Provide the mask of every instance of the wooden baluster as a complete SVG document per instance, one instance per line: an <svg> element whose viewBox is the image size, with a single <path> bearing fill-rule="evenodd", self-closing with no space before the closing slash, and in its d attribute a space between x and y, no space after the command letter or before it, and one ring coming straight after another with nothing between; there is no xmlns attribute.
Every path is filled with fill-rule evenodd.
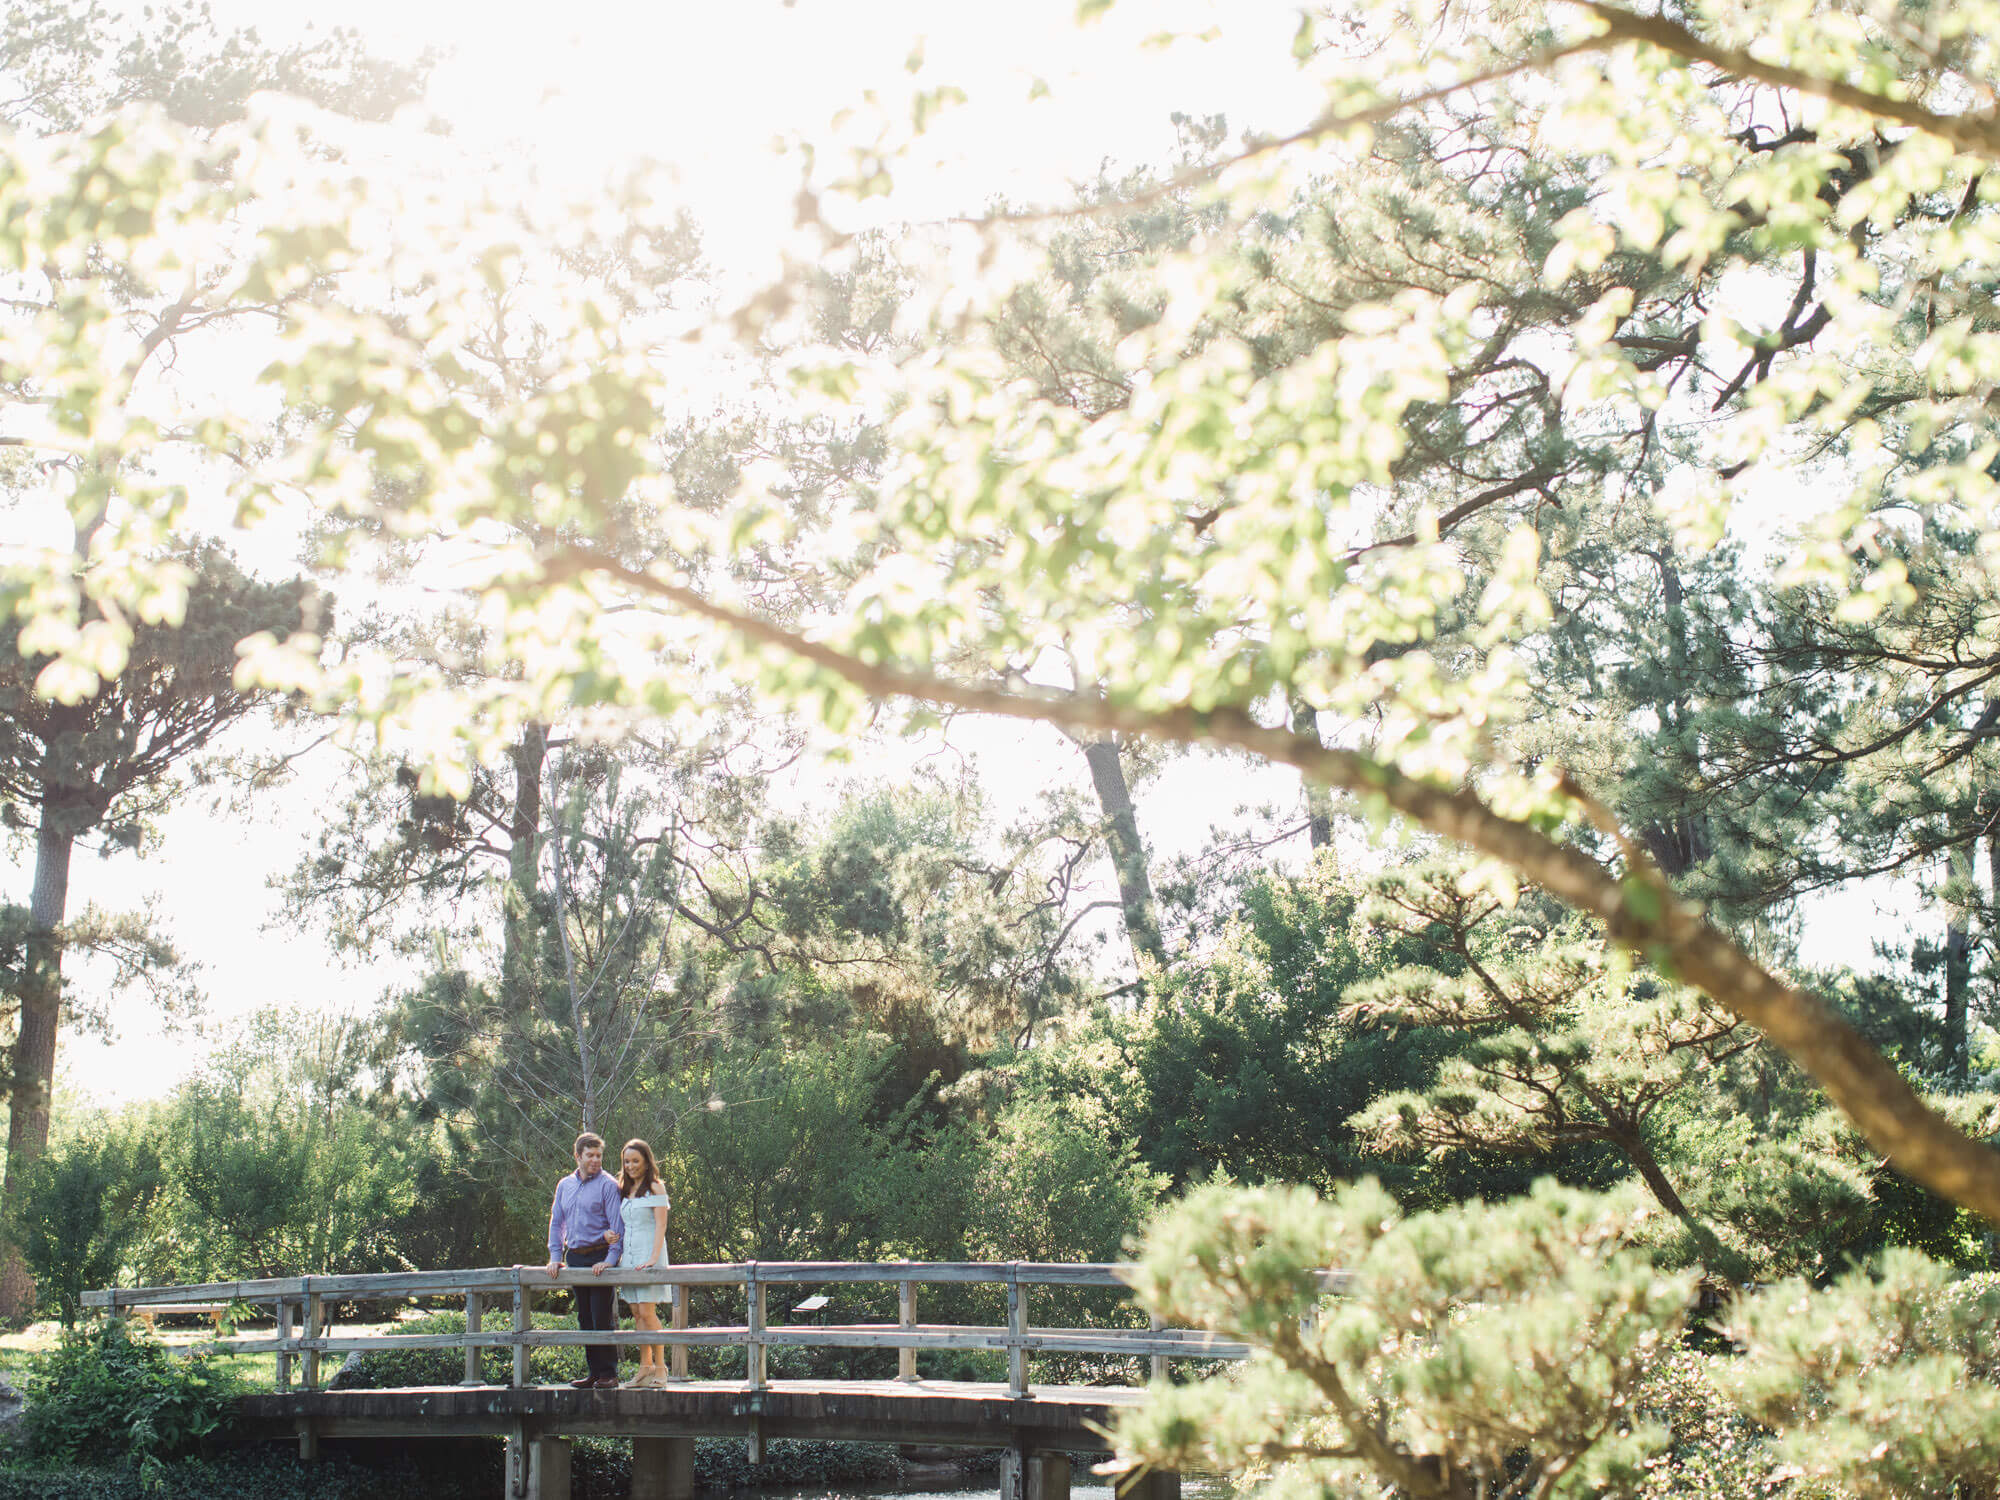
<svg viewBox="0 0 2000 1500"><path fill-rule="evenodd" d="M478 1346L468 1342L465 1348L462 1386L483 1386L481 1369L482 1351ZM484 1299L479 1292L468 1291L465 1295L465 1321L467 1334L472 1335L482 1332Z"/></svg>
<svg viewBox="0 0 2000 1500"><path fill-rule="evenodd" d="M1027 1352L1024 1341L1027 1329L1027 1308L1026 1289L1018 1280L1018 1262L1010 1266L1013 1275L1007 1283L1008 1340L1007 1346L1008 1385L1009 1396L1022 1399L1028 1394L1027 1375Z"/></svg>
<svg viewBox="0 0 2000 1500"><path fill-rule="evenodd" d="M675 1284L672 1288L672 1326L678 1330L686 1330L690 1325L690 1308L689 1303L691 1288L685 1284ZM688 1377L688 1346L678 1343L671 1347L671 1375L673 1379L682 1380Z"/></svg>
<svg viewBox="0 0 2000 1500"><path fill-rule="evenodd" d="M898 1291L899 1311L899 1327L906 1329L914 1328L916 1321L916 1289L914 1280L906 1279L899 1283ZM914 1382L918 1379L916 1363L917 1350L912 1347L905 1347L898 1350L899 1379L906 1382Z"/></svg>
<svg viewBox="0 0 2000 1500"><path fill-rule="evenodd" d="M313 1289L312 1278L303 1278L302 1284L305 1294L305 1338L309 1342L304 1354L302 1385L306 1391L318 1390L319 1378L320 1352L316 1344L322 1336L323 1324L323 1297Z"/></svg>
<svg viewBox="0 0 2000 1500"><path fill-rule="evenodd" d="M516 1337L513 1347L511 1384L517 1389L528 1385L528 1346L519 1340L529 1330L529 1293L517 1270L513 1301L513 1331Z"/></svg>
<svg viewBox="0 0 2000 1500"><path fill-rule="evenodd" d="M1150 1378L1154 1381L1165 1381L1168 1377L1168 1359L1166 1355L1156 1352L1150 1358ZM1165 1328L1165 1321L1155 1313L1148 1318L1150 1331L1157 1332Z"/></svg>
<svg viewBox="0 0 2000 1500"><path fill-rule="evenodd" d="M763 1340L766 1310L766 1286L757 1278L757 1263L753 1261L746 1264L746 1283L748 1308L747 1347L748 1385L753 1391L766 1388L766 1364Z"/></svg>
<svg viewBox="0 0 2000 1500"><path fill-rule="evenodd" d="M280 1298L275 1305L277 1336L282 1345L275 1357L275 1389L282 1392L290 1388L291 1381L292 1353L287 1346L292 1338L292 1302Z"/></svg>

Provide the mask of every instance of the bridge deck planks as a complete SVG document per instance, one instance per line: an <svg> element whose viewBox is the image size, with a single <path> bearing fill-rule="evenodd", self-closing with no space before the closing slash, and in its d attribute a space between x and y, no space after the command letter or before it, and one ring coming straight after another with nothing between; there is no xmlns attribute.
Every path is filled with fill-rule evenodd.
<svg viewBox="0 0 2000 1500"><path fill-rule="evenodd" d="M244 1437L290 1438L306 1423L322 1438L360 1438L507 1435L689 1436L829 1439L974 1447L1009 1446L1103 1452L1109 1445L1093 1427L1109 1425L1120 1411L1140 1403L1145 1392L1129 1387L1044 1387L1015 1399L998 1383L879 1381L774 1381L763 1391L750 1391L740 1382L688 1382L660 1389L576 1391L566 1386L502 1387L428 1387L397 1390L292 1392L251 1395L240 1401Z"/></svg>

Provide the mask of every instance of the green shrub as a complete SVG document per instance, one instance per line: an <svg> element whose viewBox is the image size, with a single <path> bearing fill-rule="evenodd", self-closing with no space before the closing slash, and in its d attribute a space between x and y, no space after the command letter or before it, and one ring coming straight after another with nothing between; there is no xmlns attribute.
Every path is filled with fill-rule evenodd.
<svg viewBox="0 0 2000 1500"><path fill-rule="evenodd" d="M1667 1449L1650 1464L1639 1494L1649 1500L1768 1500L1785 1487L1785 1477L1769 1431L1743 1415L1718 1385L1718 1376L1727 1377L1741 1361L1734 1353L1703 1353L1685 1345L1675 1349L1649 1370L1632 1403L1641 1419L1661 1424L1670 1436Z"/></svg>
<svg viewBox="0 0 2000 1500"><path fill-rule="evenodd" d="M405 1446L377 1443L329 1444L321 1459L307 1464L277 1445L249 1447L208 1458L160 1465L143 1478L136 1465L0 1468L0 1500L489 1500L502 1486L503 1444L497 1440L426 1439ZM779 1441L767 1445L765 1465L749 1466L740 1440L702 1439L696 1443L696 1480L702 1489L811 1484L823 1488L894 1482L907 1470L895 1449L884 1445ZM573 1447L573 1500L624 1500L631 1483L631 1446L627 1439L578 1438Z"/></svg>
<svg viewBox="0 0 2000 1500"><path fill-rule="evenodd" d="M1133 1280L1141 1299L1168 1320L1264 1346L1226 1379L1151 1388L1146 1404L1120 1414L1119 1454L1165 1469L1270 1470L1273 1495L1426 1493L1416 1480L1441 1471L1454 1479L1429 1493L1537 1495L1545 1500L1634 1495L1672 1440L1664 1422L1634 1419L1635 1399L1662 1358L1677 1348L1695 1286L1694 1275L1662 1273L1629 1239L1632 1223L1658 1211L1629 1190L1605 1197L1541 1182L1527 1198L1403 1217L1378 1183L1356 1183L1323 1200L1306 1189L1202 1188L1154 1224ZM1307 1272L1331 1265L1349 1269L1345 1294L1325 1299Z"/></svg>
<svg viewBox="0 0 2000 1500"><path fill-rule="evenodd" d="M207 1355L178 1356L119 1320L65 1332L57 1349L30 1359L25 1391L24 1448L31 1460L52 1465L122 1456L132 1460L143 1477L156 1473L165 1460L193 1452L224 1430L243 1383Z"/></svg>
<svg viewBox="0 0 2000 1500"><path fill-rule="evenodd" d="M0 1500L484 1500L500 1491L499 1460L475 1472L457 1464L447 1468L441 1454L427 1461L423 1451L458 1446L432 1441L385 1460L363 1460L332 1454L309 1464L276 1447L245 1448L208 1459L162 1464L143 1478L135 1465L68 1468L58 1471L0 1468Z"/></svg>
<svg viewBox="0 0 2000 1500"><path fill-rule="evenodd" d="M765 1444L765 1463L753 1466L748 1462L743 1441L729 1438L705 1438L696 1440L694 1478L697 1490L734 1490L805 1486L824 1491L839 1487L895 1483L908 1468L894 1446L868 1443L778 1440ZM579 1437L572 1440L573 1500L624 1500L631 1487L631 1443L628 1439Z"/></svg>
<svg viewBox="0 0 2000 1500"><path fill-rule="evenodd" d="M1775 1284L1735 1302L1729 1331L1745 1354L1721 1371L1718 1384L1739 1410L1773 1432L1772 1451L1801 1490L1834 1492L1861 1500L1906 1500L1995 1494L2000 1488L2000 1353L1993 1336L2000 1319L2000 1280L1990 1275L1967 1277L1913 1249L1898 1247L1819 1290L1799 1278Z"/></svg>
<svg viewBox="0 0 2000 1500"><path fill-rule="evenodd" d="M40 1304L55 1311L66 1328L76 1325L82 1291L114 1283L128 1248L143 1229L146 1214L158 1195L162 1177L157 1144L144 1130L126 1129L74 1136L53 1146L29 1168L9 1218L9 1234L34 1276Z"/></svg>
<svg viewBox="0 0 2000 1500"><path fill-rule="evenodd" d="M464 1357L462 1349L365 1350L348 1359L330 1384L332 1389L393 1389L431 1385L456 1385L464 1378ZM586 1371L582 1350L575 1346L531 1349L529 1360L530 1384L556 1384L579 1377ZM459 1334L465 1331L464 1313L443 1311L397 1324L396 1334L419 1335ZM486 1349L480 1355L481 1378L492 1384L507 1384L511 1379L512 1353L504 1349ZM533 1313L530 1324L537 1329L575 1329L574 1318L566 1313ZM490 1318L486 1327L497 1326Z"/></svg>
<svg viewBox="0 0 2000 1500"><path fill-rule="evenodd" d="M282 1087L240 1046L212 1063L209 1074L179 1087L164 1115L166 1173L172 1189L174 1229L186 1243L190 1274L257 1277L328 1271L367 1271L396 1265L391 1235L414 1207L415 1158L422 1140L356 1103L311 1100L302 1090Z"/></svg>
<svg viewBox="0 0 2000 1500"><path fill-rule="evenodd" d="M804 1486L827 1487L896 1482L907 1468L895 1446L854 1442L776 1440L765 1444L765 1463L755 1466L747 1462L745 1444L734 1439L697 1439L695 1477L698 1487L757 1488L776 1486Z"/></svg>

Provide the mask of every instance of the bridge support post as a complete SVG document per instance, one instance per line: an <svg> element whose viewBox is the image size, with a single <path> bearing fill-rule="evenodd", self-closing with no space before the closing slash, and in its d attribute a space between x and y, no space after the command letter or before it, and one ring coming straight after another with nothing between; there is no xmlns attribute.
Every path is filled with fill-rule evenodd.
<svg viewBox="0 0 2000 1500"><path fill-rule="evenodd" d="M324 1309L322 1296L312 1290L312 1278L303 1278L303 1285L306 1293L305 1336L309 1343L303 1357L302 1384L308 1392L319 1388L320 1352L316 1344L323 1337Z"/></svg>
<svg viewBox="0 0 2000 1500"><path fill-rule="evenodd" d="M521 1273L517 1270L513 1298L512 1328L516 1338L512 1348L512 1386L518 1388L527 1386L529 1350L519 1337L529 1331L530 1322L528 1293L521 1279Z"/></svg>
<svg viewBox="0 0 2000 1500"><path fill-rule="evenodd" d="M752 1391L765 1389L767 1368L763 1338L767 1311L766 1286L757 1276L757 1262L748 1262L746 1270L747 1310L746 1348L747 1356L747 1385Z"/></svg>
<svg viewBox="0 0 2000 1500"><path fill-rule="evenodd" d="M287 1343L293 1338L293 1303L280 1299L275 1305L276 1336L283 1343ZM280 1348L275 1357L275 1388L281 1392L290 1389L292 1377L292 1356L288 1348Z"/></svg>
<svg viewBox="0 0 2000 1500"><path fill-rule="evenodd" d="M1008 1395L1020 1400L1028 1395L1026 1338L1027 1322L1026 1288L1014 1276L1006 1283L1007 1313L1007 1351ZM1018 1271L1018 1262L1009 1270Z"/></svg>
<svg viewBox="0 0 2000 1500"><path fill-rule="evenodd" d="M504 1500L571 1500L571 1445L568 1439L544 1433L533 1432L518 1423L507 1438Z"/></svg>
<svg viewBox="0 0 2000 1500"><path fill-rule="evenodd" d="M898 1283L899 1328L912 1329L916 1323L916 1289L914 1281L906 1279ZM898 1349L898 1379L907 1382L914 1382L918 1379L915 1347Z"/></svg>
<svg viewBox="0 0 2000 1500"><path fill-rule="evenodd" d="M537 1435L527 1442L527 1467L526 1500L571 1500L571 1445L568 1439L549 1435Z"/></svg>
<svg viewBox="0 0 2000 1500"><path fill-rule="evenodd" d="M1067 1453L1032 1451L1017 1445L1003 1451L1000 1475L999 1500L1070 1500L1070 1462Z"/></svg>
<svg viewBox="0 0 2000 1500"><path fill-rule="evenodd" d="M299 1418L297 1425L298 1453L301 1461L309 1463L317 1461L319 1457L319 1438L317 1430L309 1418Z"/></svg>
<svg viewBox="0 0 2000 1500"><path fill-rule="evenodd" d="M686 1330L690 1325L690 1287L685 1284L675 1284L672 1288L673 1295L672 1310L672 1327L677 1330ZM670 1373L673 1380L685 1380L688 1375L688 1345L677 1343L672 1346L670 1358Z"/></svg>
<svg viewBox="0 0 2000 1500"><path fill-rule="evenodd" d="M635 1436L633 1440L630 1500L691 1500L694 1487L694 1438L679 1436L659 1437Z"/></svg>
<svg viewBox="0 0 2000 1500"><path fill-rule="evenodd" d="M482 1332L484 1298L478 1292L466 1292L465 1305L466 1330L469 1335ZM465 1386L478 1386L483 1384L481 1369L481 1350L476 1346L468 1344L464 1352L464 1372L461 1384Z"/></svg>
<svg viewBox="0 0 2000 1500"><path fill-rule="evenodd" d="M1116 1492L1120 1500L1181 1500L1181 1476L1178 1471L1149 1469Z"/></svg>

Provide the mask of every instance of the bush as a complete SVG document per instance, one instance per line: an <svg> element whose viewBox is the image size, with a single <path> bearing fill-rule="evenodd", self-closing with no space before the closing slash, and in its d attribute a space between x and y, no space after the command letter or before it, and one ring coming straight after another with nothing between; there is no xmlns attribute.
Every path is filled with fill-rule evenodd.
<svg viewBox="0 0 2000 1500"><path fill-rule="evenodd" d="M432 1385L455 1385L463 1378L464 1358L462 1349L365 1350L349 1358L329 1385L334 1389L393 1389ZM569 1347L531 1349L529 1359L529 1381L534 1384L554 1384L580 1377L586 1369L581 1348ZM465 1331L464 1313L443 1311L397 1324L397 1335L432 1335L459 1334ZM482 1378L492 1384L506 1384L511 1380L512 1356L507 1349L483 1349L479 1366ZM566 1314L551 1312L531 1315L531 1326L537 1329L575 1329L574 1318Z"/></svg>
<svg viewBox="0 0 2000 1500"><path fill-rule="evenodd" d="M765 1463L754 1466L748 1463L744 1443L731 1439L697 1439L695 1477L698 1487L754 1488L809 1485L820 1488L851 1485L891 1483L903 1477L907 1467L894 1446L854 1442L776 1440L765 1444Z"/></svg>
<svg viewBox="0 0 2000 1500"><path fill-rule="evenodd" d="M174 1198L175 1230L187 1243L192 1274L254 1277L384 1268L396 1264L390 1234L413 1209L416 1140L363 1106L348 1101L315 1107L294 1093L248 1077L221 1071L181 1086L165 1114L166 1164Z"/></svg>
<svg viewBox="0 0 2000 1500"><path fill-rule="evenodd" d="M161 1172L157 1143L141 1129L76 1136L51 1147L27 1172L9 1221L10 1236L34 1277L41 1304L54 1309L66 1329L76 1324L83 1290L114 1284L126 1251L143 1227L145 1214L159 1193Z"/></svg>
<svg viewBox="0 0 2000 1500"><path fill-rule="evenodd" d="M1669 1435L1667 1449L1650 1464L1639 1494L1646 1500L1768 1500L1785 1487L1785 1474L1772 1446L1770 1432L1742 1414L1719 1388L1718 1375L1726 1379L1739 1362L1731 1353L1703 1353L1685 1345L1675 1349L1649 1371L1633 1402L1640 1419L1660 1423Z"/></svg>
<svg viewBox="0 0 2000 1500"><path fill-rule="evenodd" d="M83 1458L125 1457L134 1461L142 1478L155 1474L166 1460L195 1451L224 1430L244 1384L205 1355L176 1356L148 1337L134 1335L125 1321L111 1320L65 1333L57 1349L30 1359L25 1385L24 1447L29 1458L45 1464L71 1464Z"/></svg>
<svg viewBox="0 0 2000 1500"><path fill-rule="evenodd" d="M487 1500L502 1487L499 1444L430 1440L387 1455L378 1444L350 1454L332 1450L311 1464L276 1446L247 1448L204 1459L160 1464L144 1476L135 1464L66 1468L59 1472L0 1468L0 1500ZM467 1450L486 1450L469 1464ZM578 1500L591 1500L591 1492L580 1490ZM606 1488L599 1495L623 1494Z"/></svg>
<svg viewBox="0 0 2000 1500"><path fill-rule="evenodd" d="M1915 1250L1899 1247L1817 1291L1802 1279L1783 1281L1736 1302L1729 1331L1745 1350L1719 1383L1738 1409L1773 1432L1772 1451L1803 1488L1874 1500L1991 1495L2000 1489L2000 1357L1992 1333L2000 1318L2000 1281L1990 1275L1967 1277Z"/></svg>
<svg viewBox="0 0 2000 1500"><path fill-rule="evenodd" d="M1677 1347L1696 1282L1693 1274L1664 1274L1629 1239L1634 1222L1659 1212L1631 1192L1593 1196L1543 1181L1528 1198L1399 1218L1394 1200L1378 1184L1363 1181L1322 1200L1306 1189L1204 1188L1161 1217L1151 1232L1133 1281L1146 1305L1170 1320L1264 1346L1227 1379L1151 1388L1147 1402L1120 1415L1119 1454L1172 1470L1271 1468L1274 1493L1359 1496L1415 1489L1408 1477L1450 1473L1453 1492L1573 1497L1634 1495L1672 1439L1663 1422L1633 1419L1636 1398L1665 1355ZM1345 1294L1324 1299L1307 1272L1330 1265L1349 1269Z"/></svg>
<svg viewBox="0 0 2000 1500"><path fill-rule="evenodd" d="M321 1460L306 1464L275 1445L247 1448L208 1459L162 1464L145 1477L132 1465L65 1468L61 1471L0 1468L0 1500L489 1500L502 1486L503 1444L497 1440L423 1439L402 1447L377 1443L329 1444ZM704 1489L810 1484L823 1488L894 1482L907 1470L894 1448L872 1444L780 1441L767 1445L765 1465L749 1466L740 1440L702 1439L696 1443L696 1481ZM578 1438L573 1447L573 1500L624 1500L631 1486L630 1443L620 1439Z"/></svg>
<svg viewBox="0 0 2000 1500"><path fill-rule="evenodd" d="M903 1138L876 1120L875 1103L893 1054L878 1038L858 1037L804 1049L742 1049L724 1053L692 1099L661 1101L681 1119L671 1139L659 1140L660 1165L673 1200L669 1232L675 1260L792 1260L866 1258L879 1252L902 1203ZM751 1102L718 1109L701 1107L708 1097Z"/></svg>

